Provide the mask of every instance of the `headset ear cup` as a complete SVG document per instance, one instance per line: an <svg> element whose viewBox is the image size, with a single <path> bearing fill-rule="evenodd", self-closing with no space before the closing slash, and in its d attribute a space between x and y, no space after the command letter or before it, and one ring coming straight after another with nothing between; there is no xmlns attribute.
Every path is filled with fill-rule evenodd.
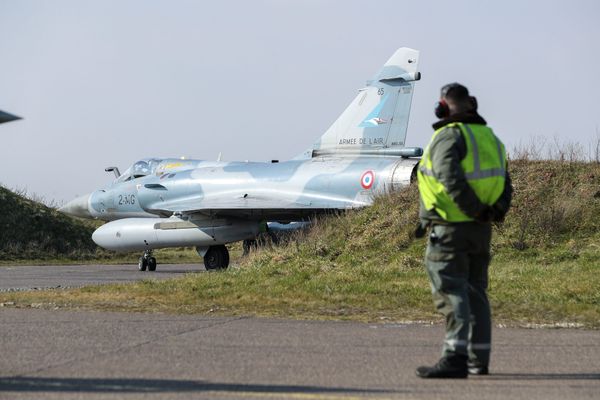
<svg viewBox="0 0 600 400"><path fill-rule="evenodd" d="M435 110L435 114L437 118L442 119L447 118L449 115L450 110L445 100L440 100L440 101L436 103Z"/></svg>
<svg viewBox="0 0 600 400"><path fill-rule="evenodd" d="M476 97L472 96L470 98L473 109L474 110L476 111L478 108L478 103Z"/></svg>

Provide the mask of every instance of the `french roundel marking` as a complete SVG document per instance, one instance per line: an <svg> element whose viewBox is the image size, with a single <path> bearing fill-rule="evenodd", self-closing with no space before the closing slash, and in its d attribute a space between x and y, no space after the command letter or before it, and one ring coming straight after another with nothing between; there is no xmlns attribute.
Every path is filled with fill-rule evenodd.
<svg viewBox="0 0 600 400"><path fill-rule="evenodd" d="M369 171L364 172L361 178L361 186L365 189L370 189L372 186L374 182L375 178L373 171L369 170Z"/></svg>

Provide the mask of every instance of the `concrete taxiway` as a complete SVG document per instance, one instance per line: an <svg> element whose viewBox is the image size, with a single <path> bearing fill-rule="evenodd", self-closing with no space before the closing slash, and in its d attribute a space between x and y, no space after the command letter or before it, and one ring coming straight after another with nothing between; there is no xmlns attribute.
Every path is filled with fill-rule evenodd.
<svg viewBox="0 0 600 400"><path fill-rule="evenodd" d="M137 265L68 265L46 266L0 266L0 291L23 290L78 287L89 285L112 283L122 283L145 279L164 279L178 277L186 273L205 272L204 266L200 263L195 265L173 264L159 264L157 270L153 272L146 271L142 272L137 270Z"/></svg>
<svg viewBox="0 0 600 400"><path fill-rule="evenodd" d="M0 398L33 398L56 399L89 398L149 398L172 399L187 398L352 399L360 398L397 399L579 399L600 397L600 331L553 329L495 329L492 374L458 381L438 380L421 380L414 375L414 367L437 361L443 329L440 325L382 324L280 320L252 318L223 318L197 315L181 316L150 314L15 309L0 307Z"/></svg>

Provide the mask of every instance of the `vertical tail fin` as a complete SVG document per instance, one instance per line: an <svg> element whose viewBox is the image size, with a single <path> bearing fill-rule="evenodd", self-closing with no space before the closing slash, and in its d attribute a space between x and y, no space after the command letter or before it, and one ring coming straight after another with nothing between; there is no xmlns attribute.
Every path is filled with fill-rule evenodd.
<svg viewBox="0 0 600 400"><path fill-rule="evenodd" d="M357 96L341 115L313 146L313 155L334 153L341 154L393 154L402 155L400 149L404 148L407 128L414 87L414 82L420 79L420 74L417 69L419 56L419 51L408 48L399 48L372 80L367 82L366 87L360 90Z"/></svg>

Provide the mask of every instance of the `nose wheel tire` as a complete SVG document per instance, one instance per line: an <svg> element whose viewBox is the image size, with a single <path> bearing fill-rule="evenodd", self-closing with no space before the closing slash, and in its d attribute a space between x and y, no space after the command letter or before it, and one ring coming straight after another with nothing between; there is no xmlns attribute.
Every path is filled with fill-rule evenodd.
<svg viewBox="0 0 600 400"><path fill-rule="evenodd" d="M229 264L229 253L225 245L219 245L217 246L211 246L208 250L204 256L204 264L206 269L209 270L226 269Z"/></svg>
<svg viewBox="0 0 600 400"><path fill-rule="evenodd" d="M157 266L157 263L155 258L153 257L149 257L147 263L148 272L149 271L155 271Z"/></svg>
<svg viewBox="0 0 600 400"><path fill-rule="evenodd" d="M141 271L146 271L146 269L149 271L155 271L157 266L157 262L156 260L152 255L151 251L149 250L148 250L139 258L138 263L138 270Z"/></svg>
<svg viewBox="0 0 600 400"><path fill-rule="evenodd" d="M146 271L147 265L148 267L147 260L147 259L142 256L142 257L139 258L138 263L138 270L141 271Z"/></svg>

